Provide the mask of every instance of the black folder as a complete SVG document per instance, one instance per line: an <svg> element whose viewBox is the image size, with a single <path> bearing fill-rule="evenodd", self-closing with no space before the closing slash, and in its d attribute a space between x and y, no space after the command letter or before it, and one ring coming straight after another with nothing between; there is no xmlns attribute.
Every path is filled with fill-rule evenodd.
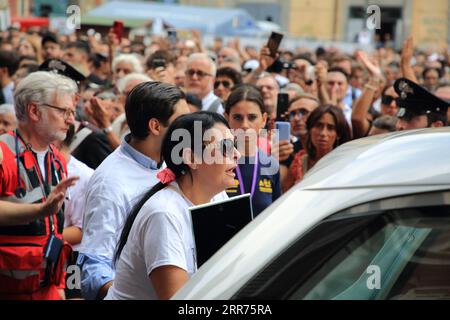
<svg viewBox="0 0 450 320"><path fill-rule="evenodd" d="M246 194L222 201L194 207L189 208L191 218L196 250L196 260L198 269L204 263L213 255L235 235L250 222L253 220L253 213L250 194Z"/></svg>

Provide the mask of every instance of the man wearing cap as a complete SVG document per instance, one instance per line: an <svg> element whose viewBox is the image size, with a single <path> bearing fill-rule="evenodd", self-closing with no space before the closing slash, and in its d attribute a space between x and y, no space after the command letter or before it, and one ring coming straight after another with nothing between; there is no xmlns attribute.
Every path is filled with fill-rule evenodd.
<svg viewBox="0 0 450 320"><path fill-rule="evenodd" d="M415 83L405 78L401 78L396 81L394 85L394 89L399 96L397 103L399 110L397 117L399 118L397 125L397 131L416 129L434 127L448 126L447 114L449 103L439 98L422 87Z"/></svg>
<svg viewBox="0 0 450 320"><path fill-rule="evenodd" d="M60 59L63 57L64 53L61 48L61 46L58 41L57 36L54 34L49 32L43 36L41 42L43 50L42 51L42 56L44 60L49 59Z"/></svg>

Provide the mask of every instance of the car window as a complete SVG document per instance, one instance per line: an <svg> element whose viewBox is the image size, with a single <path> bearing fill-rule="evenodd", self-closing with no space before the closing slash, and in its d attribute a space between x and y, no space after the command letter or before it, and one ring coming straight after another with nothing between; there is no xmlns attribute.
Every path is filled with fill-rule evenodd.
<svg viewBox="0 0 450 320"><path fill-rule="evenodd" d="M279 299L387 299L450 298L450 206L434 206L428 207L379 211L360 215L340 215L339 219L333 218L324 221L299 240L276 259L245 287L238 294L238 298Z"/></svg>

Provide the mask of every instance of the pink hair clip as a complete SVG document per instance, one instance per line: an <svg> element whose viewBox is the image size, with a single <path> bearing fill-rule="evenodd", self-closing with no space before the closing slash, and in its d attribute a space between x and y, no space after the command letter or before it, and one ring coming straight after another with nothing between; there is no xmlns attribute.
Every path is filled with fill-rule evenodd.
<svg viewBox="0 0 450 320"><path fill-rule="evenodd" d="M157 177L161 183L166 184L168 184L176 180L176 176L171 169L167 168L163 169L165 170L160 171L157 175Z"/></svg>

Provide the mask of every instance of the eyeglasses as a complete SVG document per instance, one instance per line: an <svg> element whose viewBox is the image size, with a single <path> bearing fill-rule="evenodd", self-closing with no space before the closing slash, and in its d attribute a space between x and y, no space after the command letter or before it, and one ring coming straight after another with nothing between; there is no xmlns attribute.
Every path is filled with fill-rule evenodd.
<svg viewBox="0 0 450 320"><path fill-rule="evenodd" d="M206 76L212 76L212 74L207 73L200 70L196 70L191 69L187 70L185 72L187 76L192 77L195 75L196 75L200 78L202 78Z"/></svg>
<svg viewBox="0 0 450 320"><path fill-rule="evenodd" d="M302 108L300 109L291 111L289 114L290 121L291 120L295 120L293 119L297 116L300 118L308 116L311 113L306 109Z"/></svg>
<svg viewBox="0 0 450 320"><path fill-rule="evenodd" d="M390 105L396 98L394 96L388 95L383 95L381 99L381 103L385 105Z"/></svg>
<svg viewBox="0 0 450 320"><path fill-rule="evenodd" d="M226 80L222 81L216 81L214 84L214 89L220 88L219 87L221 84L225 87L223 88L230 89L232 85L233 84L229 81Z"/></svg>
<svg viewBox="0 0 450 320"><path fill-rule="evenodd" d="M63 113L63 118L64 120L68 120L70 116L73 116L75 119L76 111L71 109L72 108L63 108L48 104L42 104L40 105L45 106L58 110Z"/></svg>

